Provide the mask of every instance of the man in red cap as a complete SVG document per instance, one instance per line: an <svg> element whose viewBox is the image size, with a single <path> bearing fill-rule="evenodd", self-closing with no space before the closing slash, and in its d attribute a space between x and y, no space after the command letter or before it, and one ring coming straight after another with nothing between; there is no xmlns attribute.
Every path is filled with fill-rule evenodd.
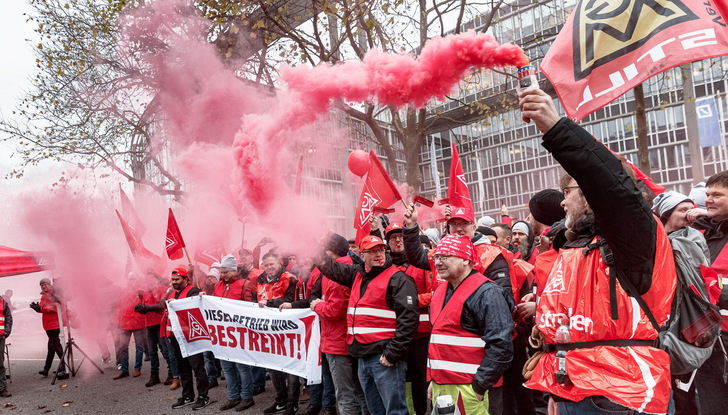
<svg viewBox="0 0 728 415"><path fill-rule="evenodd" d="M428 375L432 381L428 394L431 399L441 395L450 395L455 402L460 392L464 402L466 414L488 414L488 405L484 398L485 393L494 386L509 367L513 353L512 335L513 323L510 311L513 307L512 296L477 271L480 260L475 248L467 236L451 234L445 237L435 250L434 262L440 277L448 283L439 285L433 295L430 310L430 320L432 328L428 354Z"/></svg>
<svg viewBox="0 0 728 415"><path fill-rule="evenodd" d="M175 409L189 405L193 405L193 409L201 409L210 404L208 394L209 384L204 365L204 358L202 353L197 354L186 357L182 356L179 344L172 331L171 324L166 311L162 322L166 327L165 331L166 337L169 337L173 348L182 386L182 397L171 407ZM183 266L178 266L172 272L171 278L172 286L175 291L167 301L172 301L178 299L191 297L199 294L200 290L196 287L190 284L188 280L188 270ZM196 380L198 396L197 400L194 399L194 390L192 382L193 373Z"/></svg>
<svg viewBox="0 0 728 415"><path fill-rule="evenodd" d="M353 265L336 262L326 254L317 259L319 270L331 280L351 289L347 313L347 339L349 355L358 359L358 374L365 396L369 412L373 414L402 415L408 414L405 391L405 379L407 350L415 335L419 321L419 312L417 290L413 279L394 266L390 257L386 255L385 244L379 237L369 235L359 242L363 264Z"/></svg>

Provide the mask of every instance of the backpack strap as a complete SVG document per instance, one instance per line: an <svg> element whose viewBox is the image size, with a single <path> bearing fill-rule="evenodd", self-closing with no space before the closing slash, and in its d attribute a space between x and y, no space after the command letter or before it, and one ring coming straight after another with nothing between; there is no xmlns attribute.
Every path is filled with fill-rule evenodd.
<svg viewBox="0 0 728 415"><path fill-rule="evenodd" d="M612 319L617 319L618 315L616 295L616 284L617 280L628 295L636 300L656 331L660 332L660 327L655 317L634 285L616 266L616 262L614 259L613 252L604 238L599 235L597 244L604 262L609 268L610 306Z"/></svg>

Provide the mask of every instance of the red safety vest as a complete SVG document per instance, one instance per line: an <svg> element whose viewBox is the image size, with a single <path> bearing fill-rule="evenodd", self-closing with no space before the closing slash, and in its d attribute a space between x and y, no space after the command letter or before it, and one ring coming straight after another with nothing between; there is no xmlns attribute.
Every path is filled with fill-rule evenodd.
<svg viewBox="0 0 728 415"><path fill-rule="evenodd" d="M653 340L658 336L656 331L636 301L617 284L616 300L620 318L611 319L608 266L603 262L599 248L592 249L585 255L585 248L561 249L537 305L537 324L547 343L555 344L555 332L562 320L569 321L571 342L609 341L622 339L633 340ZM545 391L571 401L579 401L590 396L604 396L616 403L642 412L653 413L666 413L670 395L670 359L665 351L649 346L614 347L606 344L594 347L569 350L566 355L566 372L573 384L560 384L555 381L554 353L547 353L540 360L526 387ZM660 325L667 321L676 287L676 274L671 245L661 223L657 221L656 253L651 288L642 297Z"/></svg>
<svg viewBox="0 0 728 415"><path fill-rule="evenodd" d="M171 325L171 321L168 316L169 316L168 309L165 309L163 320L164 324L160 326L160 337L169 337L173 335L172 327ZM193 284L188 284L180 293L177 299L182 298L186 298L189 291L193 288ZM175 292L173 291L166 296L165 301Z"/></svg>
<svg viewBox="0 0 728 415"><path fill-rule="evenodd" d="M558 252L552 248L549 248L546 252L539 254L536 259L534 271L535 273L535 279L537 287L537 295L540 296L546 285L547 280L552 268L558 257Z"/></svg>
<svg viewBox="0 0 728 415"><path fill-rule="evenodd" d="M290 283L290 278L295 276L288 272L283 272L280 276L278 281L272 283L262 282L258 282L257 289L258 300L268 300L284 298Z"/></svg>
<svg viewBox="0 0 728 415"><path fill-rule="evenodd" d="M4 305L4 300L1 296L0 299L0 335L4 335L5 333L5 326Z"/></svg>
<svg viewBox="0 0 728 415"><path fill-rule="evenodd" d="M406 266L396 266L406 274L413 278L418 291L418 300L424 296L431 297L431 292L427 283L427 273L423 270L410 265ZM427 304L420 302L419 305L420 306L419 311L420 314L419 319L419 323L415 337L420 338L427 336L430 332L430 324Z"/></svg>
<svg viewBox="0 0 728 415"><path fill-rule="evenodd" d="M386 293L391 276L400 270L394 264L375 277L367 286L365 292L360 292L363 279L362 273L357 273L351 290L347 312L347 342L350 346L354 340L362 344L366 344L393 338L397 325L395 311L386 304Z"/></svg>
<svg viewBox="0 0 728 415"><path fill-rule="evenodd" d="M710 267L717 272L722 284L721 296L728 294L728 244L726 244ZM721 330L728 331L728 309L721 308L720 312L722 316Z"/></svg>
<svg viewBox="0 0 728 415"><path fill-rule="evenodd" d="M457 287L448 302L443 306L448 284L441 284L433 295L430 311L430 318L432 325L428 354L428 379L438 384L471 384L485 354L485 343L479 335L464 330L460 324L463 306L468 297L480 286L490 280L479 273L469 276Z"/></svg>

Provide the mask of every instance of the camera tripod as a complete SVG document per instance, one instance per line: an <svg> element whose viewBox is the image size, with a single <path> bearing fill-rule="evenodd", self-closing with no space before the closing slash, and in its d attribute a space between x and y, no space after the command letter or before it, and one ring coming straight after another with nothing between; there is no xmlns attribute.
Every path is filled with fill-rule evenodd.
<svg viewBox="0 0 728 415"><path fill-rule="evenodd" d="M51 383L53 386L62 368L65 366L66 371L75 377L84 361L88 359L91 364L102 374L105 372L95 363L92 358L87 355L76 343L72 336L70 323L66 326L68 334L68 339L65 343L59 363ZM76 367L73 355L73 347L84 356L80 363ZM61 307L57 304L59 319L62 327Z"/></svg>

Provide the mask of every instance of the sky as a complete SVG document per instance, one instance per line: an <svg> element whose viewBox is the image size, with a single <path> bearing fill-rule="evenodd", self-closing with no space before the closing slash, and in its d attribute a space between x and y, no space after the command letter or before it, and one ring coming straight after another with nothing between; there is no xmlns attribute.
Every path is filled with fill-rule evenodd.
<svg viewBox="0 0 728 415"><path fill-rule="evenodd" d="M34 38L34 26L32 22L26 22L27 18L23 13L30 12L30 8L25 0L0 0L0 40L0 53L3 63L0 67L0 77L2 81L0 91L0 115L6 118L11 117L13 109L17 106L22 92L29 89L31 85L30 78L33 73L35 59L32 53L32 44L26 40ZM0 179L4 177L9 168L13 165L13 161L9 158L12 152L11 144L0 142Z"/></svg>

